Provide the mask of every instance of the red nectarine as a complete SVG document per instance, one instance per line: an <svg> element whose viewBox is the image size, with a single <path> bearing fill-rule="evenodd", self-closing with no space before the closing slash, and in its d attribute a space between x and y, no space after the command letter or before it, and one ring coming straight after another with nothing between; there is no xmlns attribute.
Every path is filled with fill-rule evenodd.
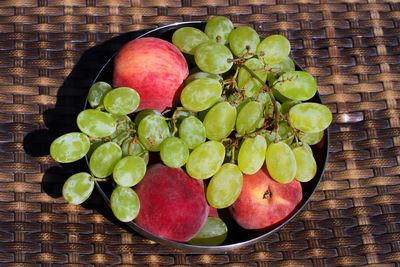
<svg viewBox="0 0 400 267"><path fill-rule="evenodd" d="M170 240L181 242L186 242L195 236L201 229L205 223L209 213L209 207L206 201L203 181L191 178L180 168L171 168L161 164L155 164L150 167L142 180L134 189L140 200L141 205L139 213L135 220L138 225L154 234Z"/></svg>
<svg viewBox="0 0 400 267"><path fill-rule="evenodd" d="M137 111L145 109L155 109L161 111L172 107L177 104L182 87L183 82L188 75L188 65L182 53L172 44L162 39L151 37L146 37L133 40L125 44L118 52L114 60L113 87L129 87L134 89L140 94L140 104Z"/></svg>
<svg viewBox="0 0 400 267"><path fill-rule="evenodd" d="M243 187L241 193L238 198L229 209L236 222L245 229L261 230L281 222L292 214L302 199L302 190L300 182L293 180L291 182L284 184L274 181L270 176L264 164L263 168L256 173L251 175L243 175Z"/></svg>

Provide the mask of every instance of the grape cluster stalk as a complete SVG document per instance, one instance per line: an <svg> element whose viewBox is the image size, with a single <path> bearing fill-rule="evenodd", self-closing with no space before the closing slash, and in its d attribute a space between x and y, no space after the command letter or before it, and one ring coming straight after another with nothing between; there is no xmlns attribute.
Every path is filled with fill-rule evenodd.
<svg viewBox="0 0 400 267"><path fill-rule="evenodd" d="M171 168L183 168L191 178L205 181L207 202L215 209L224 209L232 205L241 193L244 176L255 174L265 165L271 177L282 184L288 183L295 179L301 182L307 182L313 178L317 168L311 146L316 144L323 138L325 130L332 122L332 114L325 105L309 102L317 90L316 81L309 73L295 70L295 65L290 56L290 42L282 35L272 35L262 40L252 28L245 26L234 27L229 19L217 16L208 21L204 31L190 27L179 28L172 36L172 43L195 64L185 82L180 97L180 104L171 111L163 114L154 109L147 109L136 112L140 104L140 95L132 88L125 87L113 88L107 82L97 82L89 89L88 100L90 107L78 115L77 122L80 132L67 133L53 141L50 148L51 156L58 162L67 163L79 160L86 155L89 159L90 173L82 172L72 176L64 183L63 196L69 203L80 204L88 198L94 189L94 181L110 181L115 185L111 197L111 207L116 217L123 222L133 221L140 212L140 201L133 188L145 177L148 165L154 163L152 155L157 154L162 163ZM210 229L210 224L203 229ZM201 231L200 235L208 234Z"/></svg>

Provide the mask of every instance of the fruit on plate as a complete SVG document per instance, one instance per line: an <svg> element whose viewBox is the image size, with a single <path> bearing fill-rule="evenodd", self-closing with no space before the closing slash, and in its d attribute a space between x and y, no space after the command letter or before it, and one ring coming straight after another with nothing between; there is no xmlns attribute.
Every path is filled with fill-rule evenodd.
<svg viewBox="0 0 400 267"><path fill-rule="evenodd" d="M114 60L113 87L129 87L134 89L140 94L140 104L137 110L150 109L155 109L161 111L175 106L179 100L180 92L182 88L181 86L188 75L188 65L182 53L172 44L162 39L150 37L146 37L131 41L124 45L118 52Z"/></svg>
<svg viewBox="0 0 400 267"><path fill-rule="evenodd" d="M243 180L243 187L241 193L238 198L229 209L235 221L242 227L246 229L261 230L283 221L290 216L302 200L302 190L300 182L293 180L290 183L284 184L274 181L270 176L265 166L256 173L251 175L244 175Z"/></svg>
<svg viewBox="0 0 400 267"><path fill-rule="evenodd" d="M176 31L172 36L173 44L160 39L149 37L134 40L123 46L115 57L113 87L105 82L97 82L89 89L88 100L89 107L78 115L77 122L80 132L70 133L56 139L51 146L51 155L57 162L66 163L76 161L85 156L89 159L90 172L71 177L66 183L63 194L68 203L79 204L88 198L96 182L106 181L114 187L110 197L112 210L116 218L124 222L134 221L145 230L166 239L197 245L218 246L225 238L228 230L225 223L232 216L242 228L259 230L275 226L290 217L297 209L302 200L302 188L300 182L305 183L313 179L319 168L318 162L321 140L326 140L325 131L332 121L332 115L327 106L312 102L318 84L310 74L295 69L294 61L290 57L290 42L284 36L273 35L263 40L250 27L242 26L235 29L227 18L215 17L208 22L204 32L190 27ZM188 66L182 53L195 65L188 78Z"/></svg>
<svg viewBox="0 0 400 267"><path fill-rule="evenodd" d="M224 242L227 236L228 232L227 226L220 218L216 217L208 217L205 224L202 228L196 235L195 237L188 241L189 244L196 245L215 246L219 245Z"/></svg>
<svg viewBox="0 0 400 267"><path fill-rule="evenodd" d="M140 200L141 204L140 212L134 221L141 227L157 235L167 239L182 242L186 242L195 236L204 225L208 216L209 211L209 207L206 201L203 181L191 178L181 168L171 168L158 163L148 168L146 175L139 184L133 187Z"/></svg>

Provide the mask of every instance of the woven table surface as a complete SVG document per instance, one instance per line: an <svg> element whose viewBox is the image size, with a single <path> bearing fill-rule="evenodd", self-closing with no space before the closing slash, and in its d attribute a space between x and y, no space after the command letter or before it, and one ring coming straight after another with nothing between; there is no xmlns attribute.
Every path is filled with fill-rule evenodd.
<svg viewBox="0 0 400 267"><path fill-rule="evenodd" d="M400 266L400 60L400 3L396 0L389 1L359 0L341 1L325 0L114 0L1 0L0 5L0 266L94 266L179 265L208 266L212 265L257 266ZM116 47L106 41L125 32L145 30L176 22L189 21L204 21L215 15L227 16L237 25L249 25L262 35L283 34L291 41L293 55L296 61L316 78L323 100L333 113L329 159L323 179L311 200L304 210L280 230L258 243L233 251L215 254L192 254L166 247L127 230L123 225L115 222L98 193L94 195L82 206L68 205L61 196L62 182L75 171L85 167L83 163L61 165L54 162L49 155L49 144L56 137L75 126L74 118L81 109L88 87L101 66L97 62L108 59Z"/></svg>

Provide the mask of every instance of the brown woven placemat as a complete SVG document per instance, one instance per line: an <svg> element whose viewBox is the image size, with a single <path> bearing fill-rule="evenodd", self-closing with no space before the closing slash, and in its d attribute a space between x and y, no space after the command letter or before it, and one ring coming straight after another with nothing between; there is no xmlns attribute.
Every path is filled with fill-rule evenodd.
<svg viewBox="0 0 400 267"><path fill-rule="evenodd" d="M0 8L0 266L67 266L146 265L184 265L313 266L400 266L400 110L400 3L396 0L389 1L277 0L88 0L1 0ZM215 15L228 16L236 25L243 24L252 26L261 34L279 33L288 37L292 44L294 57L305 69L316 77L324 101L334 113L334 121L331 127L330 157L323 180L312 200L299 215L282 229L258 244L224 254L202 255L188 254L165 247L126 230L119 224L115 224L110 214L100 208L102 200L96 195L82 206L67 205L61 196L60 185L74 170L82 168L81 163L59 166L48 155L48 145L52 139L72 127L73 118L82 107L81 99L87 91L87 83L96 68L89 63L94 58L105 58L115 47L110 45L104 50L93 49L97 45L124 32L148 29L175 22L207 19Z"/></svg>

